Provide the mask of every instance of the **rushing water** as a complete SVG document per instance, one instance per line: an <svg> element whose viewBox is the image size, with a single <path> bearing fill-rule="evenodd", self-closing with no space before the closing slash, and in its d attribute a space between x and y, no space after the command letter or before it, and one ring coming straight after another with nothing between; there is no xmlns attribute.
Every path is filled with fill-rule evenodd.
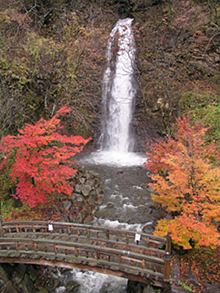
<svg viewBox="0 0 220 293"><path fill-rule="evenodd" d="M103 102L103 109L102 132L100 139L101 150L112 152L127 153L128 151L133 149L133 143L130 134L130 124L132 116L132 104L135 93L135 89L133 85L133 79L135 52L135 46L134 39L131 27L132 19L128 18L126 19L122 19L118 21L111 32L107 50L107 68L104 74L103 81L103 92L102 96ZM117 43L117 47L114 49L114 42L118 34Z"/></svg>
<svg viewBox="0 0 220 293"><path fill-rule="evenodd" d="M133 20L134 19L129 18L118 20L111 32L107 48L107 67L103 77L102 106L103 116L101 126L101 133L99 141L100 149L83 159L82 163L90 163L95 165L99 164L113 166L135 166L142 165L146 158L145 156L133 152L134 138L131 133L130 127L133 111L134 98L136 93L134 82L135 43L131 25Z"/></svg>
<svg viewBox="0 0 220 293"><path fill-rule="evenodd" d="M59 278L64 280L63 281L65 285L69 282L67 281L73 280L79 284L81 285L78 289L74 290L74 292L81 293L126 293L127 281L126 279L97 273L90 271L83 271L76 269L74 270L73 270L69 273L62 275L60 274ZM62 293L66 292L66 287L64 286L60 286L56 291L56 293Z"/></svg>
<svg viewBox="0 0 220 293"><path fill-rule="evenodd" d="M138 232L141 232L146 225L151 225L147 228L150 233L152 228L151 224L158 219L158 210L152 208L153 203L150 197L150 192L146 185L150 180L147 176L147 170L143 167L139 166L135 167L116 167L97 165L98 166L86 165L86 169L95 171L105 183L106 192L104 200L100 208L96 213L92 224L108 227L130 230ZM71 279L81 285L74 293L126 293L127 280L122 278L106 275L88 271L72 270L72 271L60 276L60 279L64 279L64 284L68 283ZM65 286L61 286L55 293L61 293L65 292Z"/></svg>
<svg viewBox="0 0 220 293"><path fill-rule="evenodd" d="M89 169L96 168L103 168L97 172L103 175L106 174L105 180L107 184L108 191L105 196L105 201L99 212L94 220L94 224L99 225L113 227L118 227L121 229L130 229L140 231L144 223L140 224L142 211L148 217L141 219L145 223L153 217L148 215L152 212L149 207L150 203L146 204L146 191L139 185L136 186L135 178L144 183L146 172L143 167L143 162L146 161L146 156L142 154L138 154L133 152L134 139L131 134L130 127L132 116L134 99L136 91L133 82L135 54L135 45L134 38L131 26L132 22L131 18L125 19L120 19L115 25L111 32L107 48L107 67L103 79L103 92L102 96L103 116L101 128L101 135L99 141L100 149L86 157L78 160L80 164L86 165ZM104 275L87 271L73 270L71 274L67 274L66 281L72 279L81 285L78 291L73 291L80 293L126 293L127 279ZM60 287L57 291L57 293L65 292L65 287ZM117 181L118 177L122 184L121 186ZM120 179L123 175L124 179Z"/></svg>

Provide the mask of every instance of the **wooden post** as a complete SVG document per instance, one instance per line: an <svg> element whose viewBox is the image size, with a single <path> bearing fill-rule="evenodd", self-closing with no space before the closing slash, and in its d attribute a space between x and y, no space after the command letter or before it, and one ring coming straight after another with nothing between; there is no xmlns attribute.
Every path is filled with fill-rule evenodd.
<svg viewBox="0 0 220 293"><path fill-rule="evenodd" d="M79 252L78 253L78 249L79 248L75 247L75 256L78 256Z"/></svg>
<svg viewBox="0 0 220 293"><path fill-rule="evenodd" d="M32 230L35 234L36 231L35 226L36 225L32 224Z"/></svg>
<svg viewBox="0 0 220 293"><path fill-rule="evenodd" d="M171 254L171 249L172 245L171 240L171 232L168 232L167 236L167 240L166 251L167 252L170 254Z"/></svg>
<svg viewBox="0 0 220 293"><path fill-rule="evenodd" d="M165 275L164 273L165 279L169 280L170 279L171 269L171 261L169 252L166 252L165 257Z"/></svg>
<svg viewBox="0 0 220 293"><path fill-rule="evenodd" d="M129 233L126 233L126 244L129 244Z"/></svg>
<svg viewBox="0 0 220 293"><path fill-rule="evenodd" d="M55 243L54 245L54 251L56 255L57 253L57 247Z"/></svg>

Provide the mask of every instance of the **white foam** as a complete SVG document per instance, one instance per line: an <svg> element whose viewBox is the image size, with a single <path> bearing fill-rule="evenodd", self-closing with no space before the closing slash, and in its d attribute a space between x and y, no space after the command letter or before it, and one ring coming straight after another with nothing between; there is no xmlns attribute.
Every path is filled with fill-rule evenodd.
<svg viewBox="0 0 220 293"><path fill-rule="evenodd" d="M143 224L138 223L136 224L131 224L120 222L117 220L112 221L107 219L98 219L96 218L93 223L96 225L98 224L105 227L115 228L124 230L139 231L140 231L143 225Z"/></svg>
<svg viewBox="0 0 220 293"><path fill-rule="evenodd" d="M120 199L124 199L123 198L122 194L119 194L115 193L117 194L114 193L110 195L110 198L114 198L113 199L117 197L119 197Z"/></svg>
<svg viewBox="0 0 220 293"><path fill-rule="evenodd" d="M102 210L106 208L108 206L106 205L101 205L100 207L99 205L99 210Z"/></svg>
<svg viewBox="0 0 220 293"><path fill-rule="evenodd" d="M77 269L72 271L73 280L80 284L79 291L77 292L82 293L95 293L100 292L117 293L126 292L127 280L123 278L101 274L95 272L87 271L82 271Z"/></svg>
<svg viewBox="0 0 220 293"><path fill-rule="evenodd" d="M61 286L57 288L56 287L55 292L58 293L62 293L66 292L66 287L65 286Z"/></svg>
<svg viewBox="0 0 220 293"><path fill-rule="evenodd" d="M146 162L147 158L145 154L141 153L127 152L122 152L102 151L98 151L90 154L90 155L79 160L79 163L84 164L101 165L105 165L115 167L122 167L139 166L143 166L144 162Z"/></svg>
<svg viewBox="0 0 220 293"><path fill-rule="evenodd" d="M134 210L139 207L136 207L131 204L123 204L123 209L127 210L131 209L129 210Z"/></svg>
<svg viewBox="0 0 220 293"><path fill-rule="evenodd" d="M143 188L139 186L134 186L132 187L138 189L142 190Z"/></svg>

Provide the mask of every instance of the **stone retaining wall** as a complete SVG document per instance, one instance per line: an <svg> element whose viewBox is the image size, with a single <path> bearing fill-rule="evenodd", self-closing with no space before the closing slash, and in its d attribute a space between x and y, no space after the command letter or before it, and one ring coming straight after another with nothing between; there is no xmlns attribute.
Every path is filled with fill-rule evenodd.
<svg viewBox="0 0 220 293"><path fill-rule="evenodd" d="M60 204L63 206L62 213L63 211L62 219L59 221L72 222L83 223L88 224L92 221L94 213L99 209L99 207L103 202L105 192L104 183L100 180L99 175L92 171L87 171L84 167L80 167L77 172L70 180L73 187L73 193L69 196L64 196L60 199L62 203Z"/></svg>

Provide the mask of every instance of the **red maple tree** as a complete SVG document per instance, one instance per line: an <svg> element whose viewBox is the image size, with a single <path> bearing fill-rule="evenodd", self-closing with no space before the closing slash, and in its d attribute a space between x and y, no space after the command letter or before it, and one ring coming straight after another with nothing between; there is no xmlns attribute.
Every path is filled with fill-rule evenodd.
<svg viewBox="0 0 220 293"><path fill-rule="evenodd" d="M190 240L194 240L197 247L202 246L211 246L220 245L220 234L217 227L220 223L220 169L218 164L219 156L219 150L217 146L213 144L207 144L204 139L207 129L202 127L202 124L191 126L189 120L185 117L181 119L177 119L177 130L174 138L161 139L150 145L147 154L148 159L145 164L146 168L153 172L150 175L153 182L149 184L153 189L152 199L166 208L167 212L171 215L176 215L169 219L165 219L159 220L156 229L155 234L161 236L166 236L168 231L171 231L172 238L173 242L187 249L191 248Z"/></svg>
<svg viewBox="0 0 220 293"><path fill-rule="evenodd" d="M68 180L76 171L73 166L77 163L73 159L76 153L79 153L90 139L85 139L80 136L68 136L59 134L57 130L61 128L60 123L60 117L71 111L66 107L62 107L51 119L47 121L42 118L34 125L27 124L20 130L18 136L7 136L1 139L0 151L3 157L0 166L2 168L10 161L13 156L14 162L11 167L11 180L16 186L16 195L13 197L18 197L21 201L26 203L33 207L38 203L43 203L48 198L52 196L56 193L62 193L70 195L72 191L72 186Z"/></svg>

